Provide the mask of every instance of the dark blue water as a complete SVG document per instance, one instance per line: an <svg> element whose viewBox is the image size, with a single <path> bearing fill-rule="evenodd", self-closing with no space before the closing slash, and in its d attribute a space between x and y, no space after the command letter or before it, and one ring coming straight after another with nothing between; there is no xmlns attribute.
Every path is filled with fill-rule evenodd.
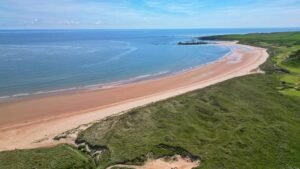
<svg viewBox="0 0 300 169"><path fill-rule="evenodd" d="M8 96L19 96L42 93L64 89L68 89L92 87L94 85L103 85L115 82L130 80L137 80L164 75L180 71L211 62L223 56L230 51L227 48L210 45L188 46L180 46L176 44L180 41L188 40L198 36L237 33L264 32L287 31L293 31L293 29L189 29L185 30L0 30L0 96L2 99Z"/></svg>

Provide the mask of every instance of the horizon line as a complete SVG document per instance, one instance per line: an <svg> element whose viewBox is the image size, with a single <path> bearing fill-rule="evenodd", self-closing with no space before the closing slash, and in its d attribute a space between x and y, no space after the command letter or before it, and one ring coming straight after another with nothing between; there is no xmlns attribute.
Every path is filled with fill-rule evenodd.
<svg viewBox="0 0 300 169"><path fill-rule="evenodd" d="M171 30L190 29L300 29L300 25L299 27L208 27L196 28L198 27L192 28L0 28L1 31L6 30Z"/></svg>

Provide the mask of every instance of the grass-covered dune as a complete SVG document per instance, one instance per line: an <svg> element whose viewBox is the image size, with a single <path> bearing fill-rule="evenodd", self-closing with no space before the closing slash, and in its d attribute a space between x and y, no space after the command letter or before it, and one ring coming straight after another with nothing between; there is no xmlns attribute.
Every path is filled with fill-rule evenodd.
<svg viewBox="0 0 300 169"><path fill-rule="evenodd" d="M101 156L100 165L104 167L116 163L128 162L133 161L137 162L147 156L158 157L176 154L189 155L186 152L201 159L201 168L213 169L220 168L293 168L300 167L300 98L296 97L285 96L276 90L279 84L275 77L262 75L252 75L246 77L230 80L226 82L151 105L146 107L133 110L126 114L116 117L110 118L102 122L96 124L80 134L78 140L87 142L92 145L106 145L108 149L106 153Z"/></svg>
<svg viewBox="0 0 300 169"><path fill-rule="evenodd" d="M58 168L68 168L69 165L90 167L105 168L110 165L122 163L133 164L141 164L148 158L156 158L178 154L196 159L201 159L201 165L197 168L206 169L255 169L289 169L300 168L300 120L299 69L298 65L300 32L290 33L258 34L217 36L203 39L238 40L242 43L268 48L271 58L261 67L267 73L246 76L233 79L202 89L132 110L125 114L108 118L97 123L79 134L77 141L79 147L85 154L79 152L73 148L65 145L52 148L6 152L0 152L0 168L10 169L15 168ZM86 144L92 149L86 153ZM14 166L18 161L18 167Z"/></svg>
<svg viewBox="0 0 300 169"><path fill-rule="evenodd" d="M276 47L283 46L287 46L291 47L295 45L300 45L300 33L298 32L280 32L278 33L258 33L242 35L243 34L237 34L220 36L216 36L200 37L200 39L211 40L237 40L242 43L245 44L260 46L270 47L271 46L278 46Z"/></svg>
<svg viewBox="0 0 300 169"><path fill-rule="evenodd" d="M107 151L100 156L100 169L115 163L138 163L150 156L154 158L176 154L187 155L200 158L201 162L200 168L206 168L210 169L221 168L300 168L300 97L296 97L299 84L297 80L285 82L283 78L290 79L298 79L300 74L289 70L284 61L293 62L294 53L299 50L300 33L295 32L291 33L256 34L209 37L214 40L238 40L242 43L269 48L271 58L262 67L268 74L252 75L234 79L209 87L147 106L135 109L126 114L108 119L94 125L79 135L78 142L85 142L93 146L98 145L107 146ZM291 89L295 91L286 92Z"/></svg>
<svg viewBox="0 0 300 169"><path fill-rule="evenodd" d="M294 68L295 69L299 69L300 67L300 50L298 50L291 55L290 56L290 57L285 60L284 60L283 64L288 67Z"/></svg>
<svg viewBox="0 0 300 169"><path fill-rule="evenodd" d="M262 67L268 73L277 73L277 77L279 81L284 84L278 88L282 93L293 96L300 96L300 32L285 32L283 33L273 33L263 34L259 33L255 34L239 35L213 36L205 37L201 37L201 39L208 40L238 40L240 43L245 44L267 48L270 55L271 55L271 59Z"/></svg>
<svg viewBox="0 0 300 169"><path fill-rule="evenodd" d="M0 169L91 169L95 168L94 162L85 154L67 145L59 145L52 148L44 148L28 150L19 150L3 152L0 153Z"/></svg>

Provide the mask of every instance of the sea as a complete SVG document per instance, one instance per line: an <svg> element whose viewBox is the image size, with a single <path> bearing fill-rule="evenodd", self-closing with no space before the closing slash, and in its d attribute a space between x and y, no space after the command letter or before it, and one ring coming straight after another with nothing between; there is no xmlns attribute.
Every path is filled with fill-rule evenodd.
<svg viewBox="0 0 300 169"><path fill-rule="evenodd" d="M129 29L65 30L0 30L0 99L2 100L21 97L82 89L91 90L104 88L116 85L165 76L187 70L215 61L230 52L230 48L214 45L178 45L177 42L189 41L197 37L210 35L233 34L258 33L292 31L300 30L295 28L274 28L246 29L241 29Z"/></svg>

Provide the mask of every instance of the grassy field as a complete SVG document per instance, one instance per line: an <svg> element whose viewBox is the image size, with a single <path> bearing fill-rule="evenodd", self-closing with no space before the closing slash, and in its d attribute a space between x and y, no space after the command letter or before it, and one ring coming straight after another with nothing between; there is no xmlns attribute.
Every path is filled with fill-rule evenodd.
<svg viewBox="0 0 300 169"><path fill-rule="evenodd" d="M61 145L51 148L44 148L29 150L19 150L3 152L0 153L0 169L91 169L95 168L95 166L91 159L86 155L75 149L67 145Z"/></svg>
<svg viewBox="0 0 300 169"><path fill-rule="evenodd" d="M237 40L241 43L246 44L268 48L270 53L272 57L272 62L276 64L276 66L282 69L285 73L279 76L278 75L279 81L283 84L281 88L278 88L281 93L292 96L300 96L300 32L288 32L286 33L280 33L260 34L238 35L215 36L205 37L201 39L213 40L217 39L222 40ZM272 71L275 69L271 69Z"/></svg>
<svg viewBox="0 0 300 169"><path fill-rule="evenodd" d="M279 84L274 75L253 75L228 81L224 83L193 92L145 107L136 109L124 115L108 119L93 126L80 134L78 139L87 142L92 145L106 145L109 151L105 155L100 163L100 168L104 168L109 165L117 163L138 163L142 161L147 157L156 158L173 154L192 155L200 158L202 162L200 168L208 169L223 168L295 168L300 167L300 105L300 98L287 96L281 94L275 89Z"/></svg>
<svg viewBox="0 0 300 169"><path fill-rule="evenodd" d="M299 58L300 33L292 33L257 34L241 35L231 35L205 38L207 39L238 40L242 43L268 48L271 58L261 67L267 74L250 75L229 80L225 82L143 107L134 109L123 115L108 118L97 123L79 134L77 141L79 147L86 155L80 153L71 147L64 145L53 148L21 151L0 152L0 168L39 168L46 168L52 165L59 169L71 166L83 166L93 168L94 162L99 169L115 164L141 164L148 158L156 158L178 154L196 159L201 159L201 165L197 168L207 169L300 169L300 106L298 62ZM87 153L86 144L91 149Z"/></svg>

